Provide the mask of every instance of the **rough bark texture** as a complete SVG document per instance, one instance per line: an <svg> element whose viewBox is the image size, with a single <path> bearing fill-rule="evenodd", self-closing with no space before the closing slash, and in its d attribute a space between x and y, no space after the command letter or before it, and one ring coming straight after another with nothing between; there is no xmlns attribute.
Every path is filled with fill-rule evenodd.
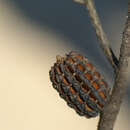
<svg viewBox="0 0 130 130"><path fill-rule="evenodd" d="M120 109L120 106L122 102L124 95L125 95L126 85L128 63L128 59L130 50L130 3L129 1L128 8L128 13L127 20L125 26L125 28L123 34L121 47L120 52L119 64L117 74L116 72L116 76L114 88L112 94L112 95L109 101L104 108L104 110L101 114L99 123L98 128L98 130L113 130L114 125L118 114Z"/></svg>
<svg viewBox="0 0 130 130"><path fill-rule="evenodd" d="M87 7L90 17L92 24L96 32L97 38L99 39L101 48L103 49L104 53L111 64L116 71L115 72L116 75L115 82L113 89L112 94L109 101L107 103L104 108L104 111L101 113L99 122L98 126L98 130L113 130L114 125L118 114L120 109L120 106L123 100L123 98L125 94L126 89L126 85L128 62L128 57L130 57L130 0L129 0L128 5L128 14L124 30L122 40L122 45L121 43L119 62L118 60L113 58L117 58L115 56L110 47L109 42L105 34L101 25L100 20L96 11L95 5L93 0L73 0L76 2L83 4ZM117 60L118 64L118 66L115 65L117 65L116 60Z"/></svg>

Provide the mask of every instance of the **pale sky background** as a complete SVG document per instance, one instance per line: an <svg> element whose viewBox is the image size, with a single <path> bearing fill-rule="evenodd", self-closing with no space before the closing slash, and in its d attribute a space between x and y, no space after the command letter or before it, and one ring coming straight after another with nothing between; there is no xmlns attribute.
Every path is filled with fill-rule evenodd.
<svg viewBox="0 0 130 130"><path fill-rule="evenodd" d="M87 56L104 75L109 84L112 85L114 75L111 67L102 55L103 54L100 49L94 32L91 26L87 12L84 7L67 0L65 1L58 0L54 1L47 1L7 0L0 0L0 60L0 80L1 78L0 87L0 129L3 130L75 130L96 130L98 118L87 119L83 117L78 116L75 111L67 106L64 100L60 99L56 91L52 87L48 73L50 68L55 61L55 56L58 54L63 55L72 50L76 50ZM125 20L127 9L127 0L123 1L119 0L118 3L111 0L108 2L101 0L101 2L96 2L97 8L100 14L104 29L105 29L111 42L112 47L118 56L118 51L121 41L121 36ZM128 92L121 109L115 128L115 130L129 130L130 126L129 121L130 121L129 102L128 98L130 97ZM130 73L130 66L129 71Z"/></svg>

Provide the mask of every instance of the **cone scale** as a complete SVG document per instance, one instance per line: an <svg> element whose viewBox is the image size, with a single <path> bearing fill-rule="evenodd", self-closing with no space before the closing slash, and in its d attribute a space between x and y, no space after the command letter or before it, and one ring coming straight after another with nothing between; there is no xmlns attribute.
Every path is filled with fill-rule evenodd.
<svg viewBox="0 0 130 130"><path fill-rule="evenodd" d="M109 93L110 87L108 87L108 86L102 75L98 72L97 71L95 67L89 62L87 58L75 52L70 52L70 53L65 56L66 57L57 56L56 58L57 60L51 68L50 73L49 71L50 79L51 81L54 89L56 89L60 96L62 98L67 102L68 106L74 109L80 116L84 116L88 118L95 117L103 110L105 104L109 98Z"/></svg>

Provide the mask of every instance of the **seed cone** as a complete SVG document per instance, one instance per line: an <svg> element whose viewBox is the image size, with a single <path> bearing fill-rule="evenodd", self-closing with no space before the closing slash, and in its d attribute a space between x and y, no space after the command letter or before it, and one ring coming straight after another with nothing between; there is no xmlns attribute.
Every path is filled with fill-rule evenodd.
<svg viewBox="0 0 130 130"><path fill-rule="evenodd" d="M77 113L82 116L86 116L87 118L96 117L103 109L103 108L109 97L109 92L110 88L104 80L100 73L96 71L95 67L89 62L87 58L82 56L79 54L75 52L70 52L69 54L64 57L59 56L55 57L57 58L57 60L53 67L51 67L51 69L49 73L50 75L50 79L54 88L59 92L60 97L64 99L71 108L74 108Z"/></svg>

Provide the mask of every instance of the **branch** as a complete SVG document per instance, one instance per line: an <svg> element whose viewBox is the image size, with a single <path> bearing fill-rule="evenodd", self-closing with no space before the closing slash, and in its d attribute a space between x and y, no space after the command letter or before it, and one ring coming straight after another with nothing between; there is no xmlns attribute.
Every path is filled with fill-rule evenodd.
<svg viewBox="0 0 130 130"><path fill-rule="evenodd" d="M111 64L115 70L116 74L115 82L114 86L110 99L107 103L104 108L104 111L101 113L99 122L98 126L98 130L113 130L114 125L118 114L120 109L120 106L123 100L124 94L125 96L126 84L127 75L128 61L128 57L130 57L130 0L129 0L128 5L128 14L127 19L124 30L122 40L122 45L121 43L119 62L111 49L109 42L103 29L101 25L100 20L95 8L94 1L92 0L74 0L74 1L85 5L88 10L91 20L93 26L96 32L97 37L100 42L100 45L104 52L108 60Z"/></svg>
<svg viewBox="0 0 130 130"><path fill-rule="evenodd" d="M105 105L103 113L101 113L100 120L98 126L98 130L113 130L114 124L120 109L120 106L122 102L124 95L125 95L126 85L128 63L128 59L130 52L130 2L129 0L128 7L128 13L127 20L125 26L124 32L123 33L122 42L120 50L119 64L117 73L116 74L115 84L114 87L111 98L110 99L106 105Z"/></svg>
<svg viewBox="0 0 130 130"><path fill-rule="evenodd" d="M115 70L115 72L116 72L118 61L116 57L112 51L108 40L106 35L104 31L103 30L99 17L96 10L95 5L93 0L75 0L73 1L77 2L81 4L84 4L88 10L91 21L94 28L96 32L97 37L100 42L99 41L100 45L100 46L104 52L108 60Z"/></svg>

